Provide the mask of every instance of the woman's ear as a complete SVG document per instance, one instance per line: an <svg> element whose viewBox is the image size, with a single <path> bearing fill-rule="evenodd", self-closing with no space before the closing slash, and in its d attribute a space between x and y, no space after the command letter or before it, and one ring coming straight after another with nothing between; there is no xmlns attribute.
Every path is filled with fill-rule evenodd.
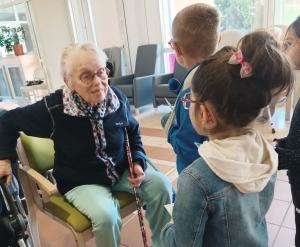
<svg viewBox="0 0 300 247"><path fill-rule="evenodd" d="M68 78L65 76L63 78L64 82L68 89L69 88L71 91L74 90L73 86L70 86L68 82Z"/></svg>

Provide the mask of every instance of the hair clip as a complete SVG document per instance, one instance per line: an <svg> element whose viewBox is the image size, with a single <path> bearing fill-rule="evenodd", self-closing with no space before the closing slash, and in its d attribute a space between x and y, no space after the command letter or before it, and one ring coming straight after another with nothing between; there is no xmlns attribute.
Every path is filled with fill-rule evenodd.
<svg viewBox="0 0 300 247"><path fill-rule="evenodd" d="M230 64L236 65L237 64L241 64L241 69L240 74L242 79L243 78L250 77L252 74L252 69L249 63L244 61L243 60L243 56L241 52L242 51L237 51L231 56L228 62Z"/></svg>

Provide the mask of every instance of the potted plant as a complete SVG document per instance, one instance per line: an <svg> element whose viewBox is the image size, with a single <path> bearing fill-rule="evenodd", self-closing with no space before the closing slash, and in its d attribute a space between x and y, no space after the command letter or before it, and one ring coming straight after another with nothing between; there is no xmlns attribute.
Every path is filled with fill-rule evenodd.
<svg viewBox="0 0 300 247"><path fill-rule="evenodd" d="M0 46L3 47L8 54L12 52L13 51L12 46L12 31L9 27L3 26L1 26L0 29Z"/></svg>
<svg viewBox="0 0 300 247"><path fill-rule="evenodd" d="M17 27L19 28L10 29L12 30L12 37L13 49L16 56L23 55L24 55L22 43L21 45L20 43L25 41L25 31L23 27L21 26Z"/></svg>
<svg viewBox="0 0 300 247"><path fill-rule="evenodd" d="M12 53L13 49L16 56L22 55L24 54L23 49L21 42L25 41L25 32L24 28L20 26L17 28L12 28L5 26L1 26L0 29L0 46L3 47L8 54Z"/></svg>

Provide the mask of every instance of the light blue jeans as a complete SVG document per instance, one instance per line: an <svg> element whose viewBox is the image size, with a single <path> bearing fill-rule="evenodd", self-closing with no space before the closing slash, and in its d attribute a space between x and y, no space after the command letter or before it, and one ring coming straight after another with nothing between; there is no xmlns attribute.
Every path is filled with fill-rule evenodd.
<svg viewBox="0 0 300 247"><path fill-rule="evenodd" d="M65 196L69 202L73 204L77 209L91 219L95 240L97 247L118 247L120 244L120 233L122 226L122 222L119 210L119 203L112 195L112 191L125 191L133 194L133 189L129 184L127 178L130 176L128 171L126 170L116 185L110 187L98 185L84 185L76 187L67 193ZM172 186L167 176L151 169L147 169L145 172L145 178L138 190L139 196L144 199L147 205L146 214L146 219L148 220L152 234L152 246L157 247L161 247L163 246L160 240L160 233L165 224L170 221L170 216L164 207L165 204L171 203L172 193ZM148 238L150 233L148 232Z"/></svg>

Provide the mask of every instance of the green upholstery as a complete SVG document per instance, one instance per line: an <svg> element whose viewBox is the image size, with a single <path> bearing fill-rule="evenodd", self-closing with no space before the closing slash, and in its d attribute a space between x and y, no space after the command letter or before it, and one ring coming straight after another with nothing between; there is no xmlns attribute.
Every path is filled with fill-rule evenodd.
<svg viewBox="0 0 300 247"><path fill-rule="evenodd" d="M54 147L53 141L50 139L33 137L25 135L24 133L20 133L20 138L28 159L31 168L40 173L44 173L53 168L54 164L54 150L53 145Z"/></svg>
<svg viewBox="0 0 300 247"><path fill-rule="evenodd" d="M20 137L29 162L31 168L40 173L43 173L53 168L54 162L54 156L53 141L49 139L39 138L28 136L23 133L20 133ZM49 202L43 204L44 210L55 216L65 222L72 226L74 230L78 232L82 232L86 230L91 227L91 223L89 219L81 213L62 196L58 193L54 194L49 197ZM120 191L116 192L112 192L119 202L121 209L126 206L135 201L135 196L129 193Z"/></svg>
<svg viewBox="0 0 300 247"><path fill-rule="evenodd" d="M91 223L89 219L78 211L75 207L70 204L64 197L58 193L50 196L50 201L43 204L44 210L50 213L65 222L72 226L73 229L78 232L82 232L86 230L91 227ZM125 207L131 203L135 200L134 195L130 194L126 192L114 192L113 194L119 202L121 208Z"/></svg>

